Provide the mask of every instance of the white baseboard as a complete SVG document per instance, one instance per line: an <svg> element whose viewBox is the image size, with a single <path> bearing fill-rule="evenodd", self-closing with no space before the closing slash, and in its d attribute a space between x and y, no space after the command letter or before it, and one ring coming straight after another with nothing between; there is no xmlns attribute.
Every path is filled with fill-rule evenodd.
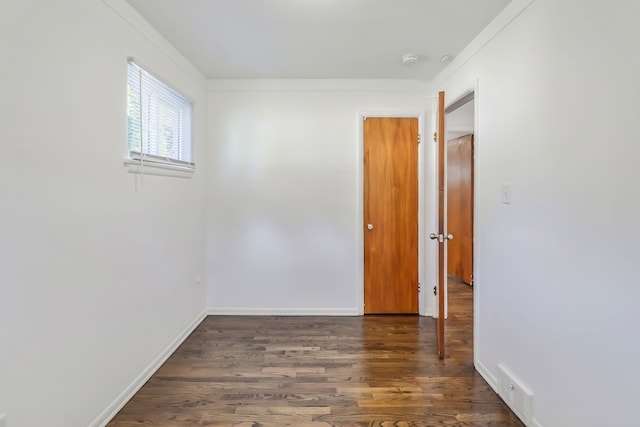
<svg viewBox="0 0 640 427"><path fill-rule="evenodd" d="M203 311L160 353L132 382L94 421L89 424L89 427L104 427L122 408L174 352L202 321L206 316L206 311Z"/></svg>
<svg viewBox="0 0 640 427"><path fill-rule="evenodd" d="M485 380L490 386L499 397L499 379L490 372L486 367L479 359L475 359L474 362L475 367L478 372ZM528 427L543 427L541 423L534 418L533 416L528 424L526 421L522 420L524 424Z"/></svg>
<svg viewBox="0 0 640 427"><path fill-rule="evenodd" d="M534 418L532 418L531 423L531 427L542 427L542 425Z"/></svg>
<svg viewBox="0 0 640 427"><path fill-rule="evenodd" d="M289 316L358 316L362 314L355 308L276 308L262 307L258 308L252 307L211 307L206 311L210 315L233 315L256 316L266 315Z"/></svg>
<svg viewBox="0 0 640 427"><path fill-rule="evenodd" d="M492 374L480 360L476 358L474 361L475 368L490 386L497 395L498 393L499 387L499 382L497 377Z"/></svg>

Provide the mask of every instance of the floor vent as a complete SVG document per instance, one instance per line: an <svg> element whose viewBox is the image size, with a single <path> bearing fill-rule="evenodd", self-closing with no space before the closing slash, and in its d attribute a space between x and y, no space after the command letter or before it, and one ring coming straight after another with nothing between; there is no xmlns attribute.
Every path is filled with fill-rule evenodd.
<svg viewBox="0 0 640 427"><path fill-rule="evenodd" d="M509 371L502 365L498 364L499 376L499 395L515 414L522 420L525 425L530 426L533 418L533 393L527 388Z"/></svg>

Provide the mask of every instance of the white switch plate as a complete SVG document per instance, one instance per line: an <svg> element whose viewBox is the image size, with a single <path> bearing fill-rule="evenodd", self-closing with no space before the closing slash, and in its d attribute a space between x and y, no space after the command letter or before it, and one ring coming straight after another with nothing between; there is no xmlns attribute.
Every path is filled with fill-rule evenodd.
<svg viewBox="0 0 640 427"><path fill-rule="evenodd" d="M0 414L0 427L7 427L6 420L6 415L4 414Z"/></svg>
<svg viewBox="0 0 640 427"><path fill-rule="evenodd" d="M502 203L505 204L511 204L511 184L509 183L503 183L502 188Z"/></svg>

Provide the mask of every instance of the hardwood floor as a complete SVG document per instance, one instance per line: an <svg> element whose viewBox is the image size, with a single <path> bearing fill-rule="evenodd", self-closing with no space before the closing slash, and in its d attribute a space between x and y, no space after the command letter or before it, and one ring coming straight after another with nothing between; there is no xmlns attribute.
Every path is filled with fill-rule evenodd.
<svg viewBox="0 0 640 427"><path fill-rule="evenodd" d="M450 279L449 315L447 330L448 358L438 360L435 345L434 319L414 316L314 317L281 317L209 316L204 321L107 426L114 427L137 426L318 426L523 426L472 367L472 288Z"/></svg>

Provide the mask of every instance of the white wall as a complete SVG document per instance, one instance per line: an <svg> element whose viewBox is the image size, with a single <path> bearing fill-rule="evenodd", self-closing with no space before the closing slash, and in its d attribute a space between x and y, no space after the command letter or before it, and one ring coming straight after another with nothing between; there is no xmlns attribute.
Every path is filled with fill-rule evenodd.
<svg viewBox="0 0 640 427"><path fill-rule="evenodd" d="M7 413L7 427L60 426L87 426L101 414L205 309L205 286L195 286L195 275L204 273L205 234L204 193L205 80L166 45L152 43L153 32L142 35L100 0L25 1L4 1L0 18L0 125L0 192L3 204L0 213L0 413ZM125 173L123 164L126 148L126 56L134 55L195 100L195 160L199 168L192 179L145 176L143 190L135 192L134 175Z"/></svg>
<svg viewBox="0 0 640 427"><path fill-rule="evenodd" d="M361 162L358 152L357 111L425 111L427 103L427 84L414 82L374 81L211 81L208 99L208 134L207 233L208 305L214 313L264 313L355 314L361 311L362 288L361 222L359 186Z"/></svg>
<svg viewBox="0 0 640 427"><path fill-rule="evenodd" d="M434 90L446 90L451 101L478 81L477 188L476 294L477 300L476 361L497 376L496 364L502 363L535 393L535 424L543 427L638 425L636 408L640 378L640 342L637 338L640 291L639 281L640 199L638 120L640 113L640 56L636 55L640 44L640 29L635 22L640 13L640 3L624 1L536 0L510 25L470 59L461 57L435 80ZM512 205L501 204L501 183L512 183Z"/></svg>

